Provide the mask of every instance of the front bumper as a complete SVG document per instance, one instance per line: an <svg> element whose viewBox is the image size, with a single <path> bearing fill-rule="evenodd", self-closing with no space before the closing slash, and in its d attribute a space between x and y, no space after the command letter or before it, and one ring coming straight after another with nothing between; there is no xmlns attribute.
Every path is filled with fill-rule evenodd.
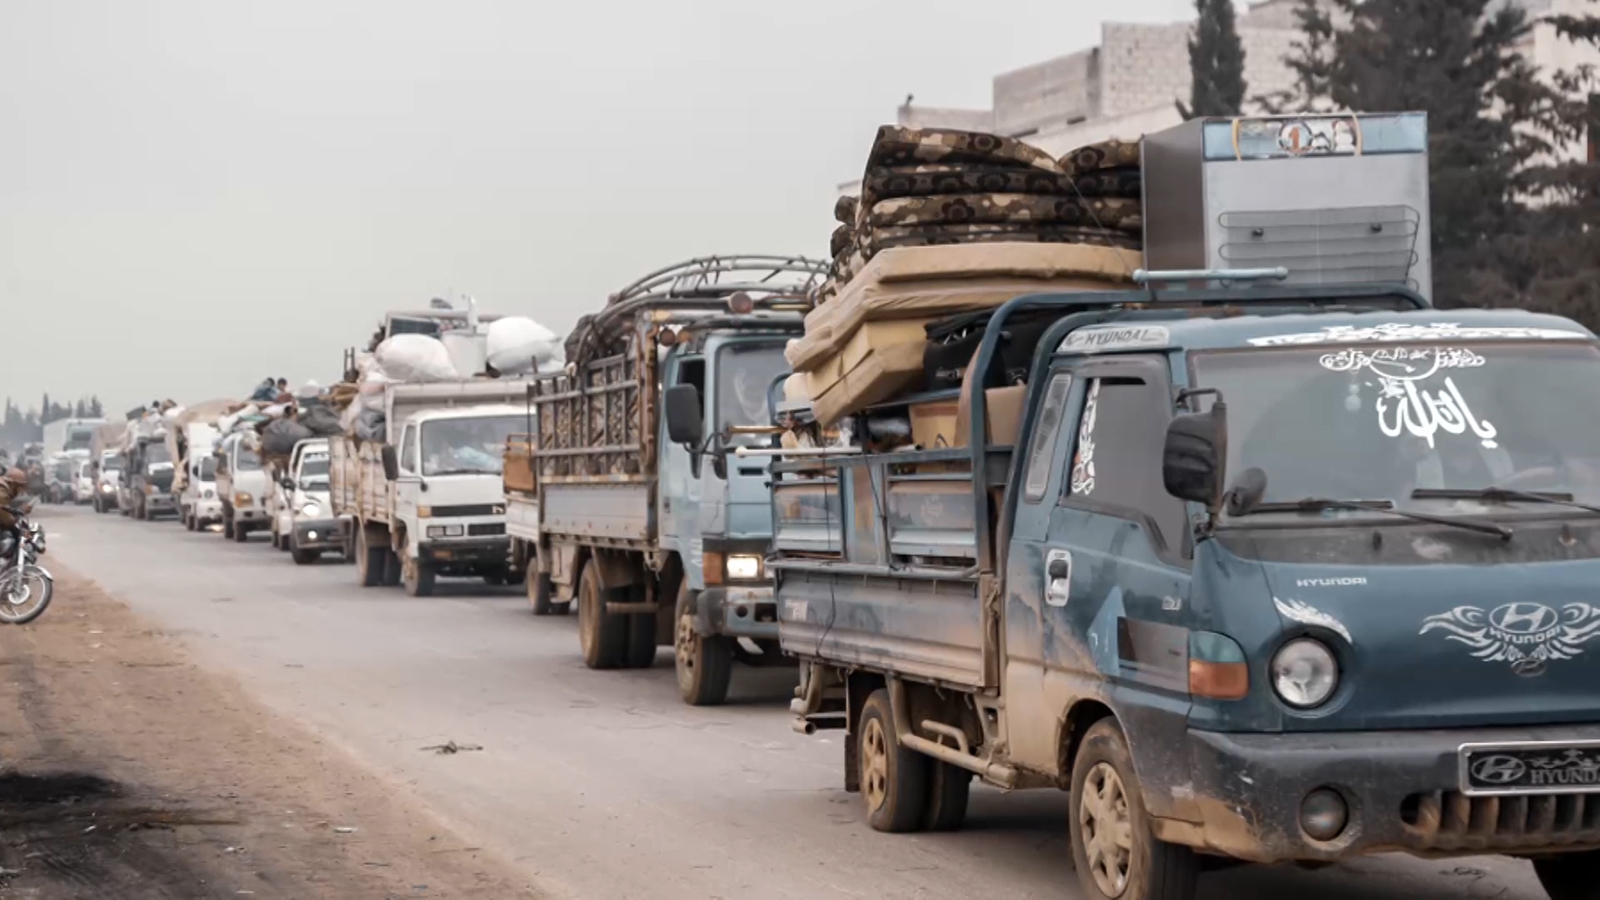
<svg viewBox="0 0 1600 900"><path fill-rule="evenodd" d="M294 522L293 529L292 546L298 549L309 550L342 550L344 545L343 520L331 519L302 520Z"/></svg>
<svg viewBox="0 0 1600 900"><path fill-rule="evenodd" d="M422 542L419 546L419 558L443 571L458 570L485 570L510 567L510 537L501 536L458 539L441 539Z"/></svg>
<svg viewBox="0 0 1600 900"><path fill-rule="evenodd" d="M267 511L262 507L253 505L246 507L233 507L233 517L236 522L241 522L254 524L266 522L269 518Z"/></svg>
<svg viewBox="0 0 1600 900"><path fill-rule="evenodd" d="M196 519L201 522L218 521L222 516L222 506L220 500L212 499L196 501L193 505L193 513Z"/></svg>
<svg viewBox="0 0 1600 900"><path fill-rule="evenodd" d="M174 499L171 494L165 493L145 494L143 503L146 510L152 512L176 510Z"/></svg>
<svg viewBox="0 0 1600 900"><path fill-rule="evenodd" d="M1600 739L1600 725L1583 726L1302 734L1231 734L1189 731L1192 783L1169 787L1182 820L1157 820L1157 837L1254 862L1330 861L1372 853L1402 851L1419 855L1532 854L1600 848L1600 793L1570 793L1522 797L1468 796L1462 793L1459 751L1463 744L1535 741L1579 742ZM1300 803L1308 792L1328 786L1342 794L1351 812L1344 832L1332 841L1320 842L1307 836L1299 825Z"/></svg>
<svg viewBox="0 0 1600 900"><path fill-rule="evenodd" d="M740 585L713 587L700 591L696 599L695 628L701 636L725 635L760 640L778 640L777 612L773 587L767 583L758 585Z"/></svg>

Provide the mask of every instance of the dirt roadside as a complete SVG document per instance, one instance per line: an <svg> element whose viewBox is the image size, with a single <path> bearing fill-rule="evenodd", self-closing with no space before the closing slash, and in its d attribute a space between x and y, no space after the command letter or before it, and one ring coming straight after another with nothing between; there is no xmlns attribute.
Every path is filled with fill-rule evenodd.
<svg viewBox="0 0 1600 900"><path fill-rule="evenodd" d="M249 698L233 679L198 668L181 648L92 582L57 569L56 603L33 625L0 628L0 898L51 900L121 898L534 898L535 891L501 861L467 845L348 756Z"/></svg>

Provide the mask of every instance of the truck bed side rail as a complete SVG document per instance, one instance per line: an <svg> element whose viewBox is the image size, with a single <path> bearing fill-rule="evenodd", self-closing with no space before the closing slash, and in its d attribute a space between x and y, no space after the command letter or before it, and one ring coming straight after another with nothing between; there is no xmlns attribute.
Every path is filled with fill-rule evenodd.
<svg viewBox="0 0 1600 900"><path fill-rule="evenodd" d="M649 480L654 474L653 455L650 451L652 417L648 405L642 405L639 367L631 353L597 360L580 367L575 375L559 374L534 380L528 396L537 413L537 448L532 451L540 482Z"/></svg>

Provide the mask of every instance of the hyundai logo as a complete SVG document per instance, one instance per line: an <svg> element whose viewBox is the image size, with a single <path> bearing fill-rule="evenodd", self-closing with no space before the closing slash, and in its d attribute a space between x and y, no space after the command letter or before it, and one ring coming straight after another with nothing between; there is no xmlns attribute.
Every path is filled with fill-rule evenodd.
<svg viewBox="0 0 1600 900"><path fill-rule="evenodd" d="M1542 604L1527 602L1517 602L1496 607L1490 614L1489 619L1493 627L1508 634L1519 635L1540 634L1558 625L1559 617L1555 610Z"/></svg>
<svg viewBox="0 0 1600 900"><path fill-rule="evenodd" d="M1480 783L1494 785L1506 785L1514 783L1523 778L1527 772L1526 765L1519 759L1505 755L1491 755L1475 760L1471 765L1471 773L1474 779Z"/></svg>

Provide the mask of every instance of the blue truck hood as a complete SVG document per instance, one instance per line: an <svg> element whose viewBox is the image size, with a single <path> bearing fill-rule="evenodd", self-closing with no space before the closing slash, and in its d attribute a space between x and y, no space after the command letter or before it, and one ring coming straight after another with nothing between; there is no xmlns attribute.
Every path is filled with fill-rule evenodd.
<svg viewBox="0 0 1600 900"><path fill-rule="evenodd" d="M1400 526L1295 529L1206 542L1197 558L1196 606L1210 608L1216 629L1237 639L1251 664L1251 697L1236 704L1196 703L1197 719L1286 731L1425 728L1600 722L1600 524L1590 517L1580 525L1554 521L1520 524L1512 541L1452 529ZM1276 700L1271 686L1270 659L1282 643L1307 633L1325 640L1340 658L1341 686L1320 710L1298 714Z"/></svg>

